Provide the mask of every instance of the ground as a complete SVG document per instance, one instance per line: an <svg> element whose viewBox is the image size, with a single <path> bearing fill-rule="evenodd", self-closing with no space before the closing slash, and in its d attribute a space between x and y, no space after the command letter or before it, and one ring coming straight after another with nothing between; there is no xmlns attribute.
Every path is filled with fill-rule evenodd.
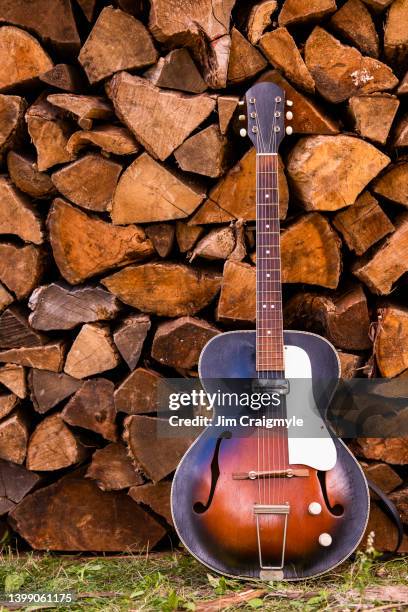
<svg viewBox="0 0 408 612"><path fill-rule="evenodd" d="M0 561L0 591L25 593L44 592L73 592L77 599L72 606L58 606L59 612L84 610L117 612L126 611L160 611L187 610L201 612L224 610L249 610L276 611L299 610L307 612L326 610L341 612L375 610L408 610L408 557L398 557L388 561L381 561L374 550L367 553L359 552L353 561L324 577L299 583L282 583L256 584L226 579L211 573L184 552L146 554L142 556L88 557L31 553L19 555L10 551L3 552ZM49 607L40 605L9 608L0 606L1 612L11 609L28 610L41 610Z"/></svg>

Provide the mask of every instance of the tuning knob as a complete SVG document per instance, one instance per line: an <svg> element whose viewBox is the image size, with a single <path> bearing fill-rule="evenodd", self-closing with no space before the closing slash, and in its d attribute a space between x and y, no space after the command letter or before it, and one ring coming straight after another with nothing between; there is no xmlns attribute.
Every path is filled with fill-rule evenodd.
<svg viewBox="0 0 408 612"><path fill-rule="evenodd" d="M332 538L330 534L326 533L321 533L318 540L320 545L324 547L327 547L331 545L332 543Z"/></svg>
<svg viewBox="0 0 408 612"><path fill-rule="evenodd" d="M293 105L293 101L291 100L286 100L286 104L288 107L292 107Z"/></svg>
<svg viewBox="0 0 408 612"><path fill-rule="evenodd" d="M245 115L239 115L239 120L241 121L245 121L246 117Z"/></svg>
<svg viewBox="0 0 408 612"><path fill-rule="evenodd" d="M245 137L247 134L247 130L244 128L240 129L240 133L239 131L241 137Z"/></svg>
<svg viewBox="0 0 408 612"><path fill-rule="evenodd" d="M292 120L293 118L293 113L290 111L289 110L286 114L286 119L288 120Z"/></svg>
<svg viewBox="0 0 408 612"><path fill-rule="evenodd" d="M318 515L321 513L322 509L322 507L320 503L316 502L313 502L309 504L308 509L309 514L314 515Z"/></svg>
<svg viewBox="0 0 408 612"><path fill-rule="evenodd" d="M238 105L240 106L244 106L245 102L243 100L239 100Z"/></svg>
<svg viewBox="0 0 408 612"><path fill-rule="evenodd" d="M286 129L286 134L288 135L292 135L293 133L293 128L291 126L287 126Z"/></svg>

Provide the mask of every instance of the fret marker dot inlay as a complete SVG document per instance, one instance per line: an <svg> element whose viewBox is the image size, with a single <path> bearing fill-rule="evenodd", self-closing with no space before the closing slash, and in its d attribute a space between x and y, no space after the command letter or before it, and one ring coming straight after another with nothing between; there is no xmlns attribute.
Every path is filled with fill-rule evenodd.
<svg viewBox="0 0 408 612"><path fill-rule="evenodd" d="M266 308L266 304L265 305L264 303L263 308Z"/></svg>
<svg viewBox="0 0 408 612"><path fill-rule="evenodd" d="M266 228L269 229L270 225L268 224L267 223Z"/></svg>
<svg viewBox="0 0 408 612"><path fill-rule="evenodd" d="M270 255L268 254L270 254L270 250L266 250L266 254Z"/></svg>

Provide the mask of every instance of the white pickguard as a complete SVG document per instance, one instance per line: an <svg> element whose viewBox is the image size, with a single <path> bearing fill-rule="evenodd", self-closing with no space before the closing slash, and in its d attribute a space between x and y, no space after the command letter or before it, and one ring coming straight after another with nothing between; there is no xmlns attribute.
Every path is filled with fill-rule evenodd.
<svg viewBox="0 0 408 612"><path fill-rule="evenodd" d="M337 459L337 451L334 443L323 420L318 413L313 395L312 382L312 371L311 364L308 354L302 348L295 346L285 346L285 376L290 382L290 391L286 397L286 408L288 418L294 417L302 419L308 431L321 432L319 437L312 438L291 437L290 432L288 442L290 464L302 464L318 470L327 471L335 466ZM295 379L302 379L297 386Z"/></svg>

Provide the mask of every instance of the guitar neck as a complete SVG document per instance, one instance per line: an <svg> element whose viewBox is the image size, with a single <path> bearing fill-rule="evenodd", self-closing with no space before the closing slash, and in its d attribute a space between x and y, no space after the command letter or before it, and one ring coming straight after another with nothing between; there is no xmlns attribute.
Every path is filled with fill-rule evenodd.
<svg viewBox="0 0 408 612"><path fill-rule="evenodd" d="M256 154L256 211L257 215L256 230L257 243L256 252L257 277L256 282L257 324L256 335L256 371L261 372L284 372L284 351L282 305L280 234L279 207L278 158L277 154Z"/></svg>

